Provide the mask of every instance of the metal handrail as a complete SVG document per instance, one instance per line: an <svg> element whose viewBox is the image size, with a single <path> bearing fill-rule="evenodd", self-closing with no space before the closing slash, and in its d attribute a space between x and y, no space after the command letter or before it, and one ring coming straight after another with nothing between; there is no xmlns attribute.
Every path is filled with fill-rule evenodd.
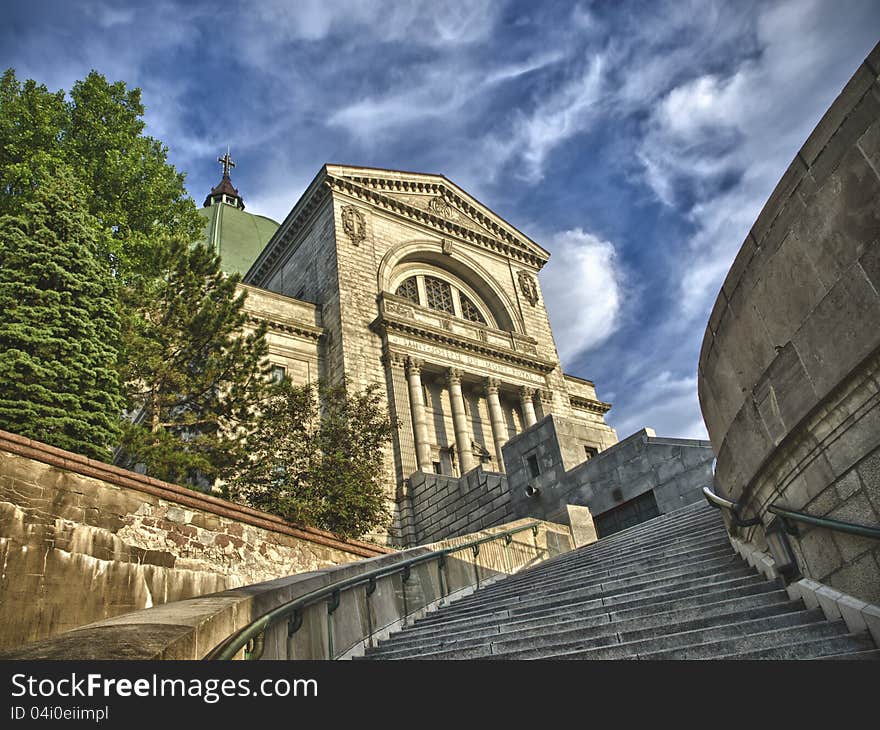
<svg viewBox="0 0 880 730"><path fill-rule="evenodd" d="M241 650L253 641L251 653L246 650L246 658L259 659L262 654L266 630L273 624L283 619L288 618L288 637L292 636L302 625L303 609L326 598L331 600L328 610L329 615L338 607L341 593L357 586L368 584L368 595L374 591L377 579L400 573L404 574L404 582L408 579L412 566L435 560L443 567L446 556L469 548L474 555L476 584L479 589L479 573L475 562L481 545L501 539L509 546L513 535L530 530L536 538L540 522L535 521L527 524L450 547L434 551L327 585L298 597L273 609L230 636L205 655L205 660L230 660Z"/></svg>
<svg viewBox="0 0 880 730"><path fill-rule="evenodd" d="M880 528L854 523L845 522L829 518L810 515L806 513L770 505L767 511L783 518L805 523L816 526L869 538L880 540Z"/></svg>
<svg viewBox="0 0 880 730"><path fill-rule="evenodd" d="M821 517L771 504L767 508L768 512L783 518L833 530L880 540L880 528L854 523L845 522L825 517ZM710 487L704 487L702 491L707 500L714 506L729 510L733 515L738 526L751 526L759 524L761 520L757 517L745 520L739 517L739 503L718 496Z"/></svg>
<svg viewBox="0 0 880 730"><path fill-rule="evenodd" d="M733 519L735 525L741 527L755 526L761 522L759 517L743 519L740 515L738 502L728 500L716 494L710 487L705 486L702 491L708 502L713 506L722 509L726 509L731 512Z"/></svg>

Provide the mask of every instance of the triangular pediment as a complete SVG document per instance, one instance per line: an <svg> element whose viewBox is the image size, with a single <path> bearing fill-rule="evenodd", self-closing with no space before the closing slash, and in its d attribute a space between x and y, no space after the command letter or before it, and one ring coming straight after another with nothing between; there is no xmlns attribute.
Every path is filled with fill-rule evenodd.
<svg viewBox="0 0 880 730"><path fill-rule="evenodd" d="M392 209L439 229L489 244L501 244L511 255L529 260L539 268L549 259L549 253L528 237L444 176L373 168L327 165L325 169L329 182L344 190L378 202L390 203Z"/></svg>

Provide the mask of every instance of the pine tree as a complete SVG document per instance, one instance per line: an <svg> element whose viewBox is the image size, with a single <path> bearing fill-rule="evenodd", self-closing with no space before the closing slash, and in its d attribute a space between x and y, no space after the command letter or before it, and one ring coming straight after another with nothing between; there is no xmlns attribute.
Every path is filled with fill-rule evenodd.
<svg viewBox="0 0 880 730"><path fill-rule="evenodd" d="M108 460L120 432L121 398L116 367L118 336L115 283L106 262L98 254L103 233L99 223L86 211L86 196L67 166L42 167L31 179L32 190L19 215L0 215L0 420L1 428L97 459Z"/></svg>
<svg viewBox="0 0 880 730"><path fill-rule="evenodd" d="M122 444L129 466L143 463L149 476L193 486L207 486L240 457L255 405L262 398L267 382L265 327L264 323L246 332L247 315L243 310L244 294L236 291L240 276L225 276L220 270L220 258L203 244L192 246L180 240L172 240L160 249L159 278L141 278L122 290L123 346L121 356L127 413L134 420L126 426Z"/></svg>
<svg viewBox="0 0 880 730"><path fill-rule="evenodd" d="M382 481L384 451L390 441L393 427L376 386L369 387L361 392L348 392L344 386L294 386L284 379L262 405L246 449L224 491L228 497L280 516L290 521L319 527L347 537L358 537L386 523L389 517Z"/></svg>

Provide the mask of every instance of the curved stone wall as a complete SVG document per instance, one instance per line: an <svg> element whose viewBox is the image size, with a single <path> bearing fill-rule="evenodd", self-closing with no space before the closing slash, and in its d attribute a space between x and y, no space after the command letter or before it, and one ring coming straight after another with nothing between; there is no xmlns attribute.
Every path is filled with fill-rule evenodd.
<svg viewBox="0 0 880 730"><path fill-rule="evenodd" d="M762 515L770 503L851 522L880 525L880 201L880 48L878 44L839 95L786 171L745 240L724 283L709 320L699 361L699 398L716 457L716 487L720 494L741 501L746 515ZM880 544L817 527L802 531L793 543L804 574L871 602L880 602ZM763 529L745 530L744 538L762 544Z"/></svg>

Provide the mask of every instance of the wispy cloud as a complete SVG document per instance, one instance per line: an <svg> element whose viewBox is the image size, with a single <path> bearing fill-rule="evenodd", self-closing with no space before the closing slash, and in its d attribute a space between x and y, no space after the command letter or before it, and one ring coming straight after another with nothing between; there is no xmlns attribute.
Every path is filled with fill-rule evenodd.
<svg viewBox="0 0 880 730"><path fill-rule="evenodd" d="M468 118L478 111L474 109L469 115L467 107L476 99L499 85L558 62L562 57L559 52L549 52L512 64L506 64L479 70L453 59L451 63L439 66L433 63L425 64L412 69L389 91L357 100L330 115L328 124L344 128L353 137L375 143L377 135L384 135L427 120L438 120L446 131L463 127Z"/></svg>
<svg viewBox="0 0 880 730"><path fill-rule="evenodd" d="M619 323L623 294L624 278L618 262L614 245L578 228L558 233L552 237L553 258L541 273L542 286L560 357L564 365L571 362L575 356L598 346L614 333Z"/></svg>
<svg viewBox="0 0 880 730"><path fill-rule="evenodd" d="M504 128L486 139L484 147L489 163L489 174L497 175L502 167L513 168L515 175L531 183L536 183L543 178L546 159L550 153L577 135L587 130L600 117L597 105L601 98L603 58L599 53L592 56L581 72L548 93L542 94L532 108L517 112L508 130Z"/></svg>

